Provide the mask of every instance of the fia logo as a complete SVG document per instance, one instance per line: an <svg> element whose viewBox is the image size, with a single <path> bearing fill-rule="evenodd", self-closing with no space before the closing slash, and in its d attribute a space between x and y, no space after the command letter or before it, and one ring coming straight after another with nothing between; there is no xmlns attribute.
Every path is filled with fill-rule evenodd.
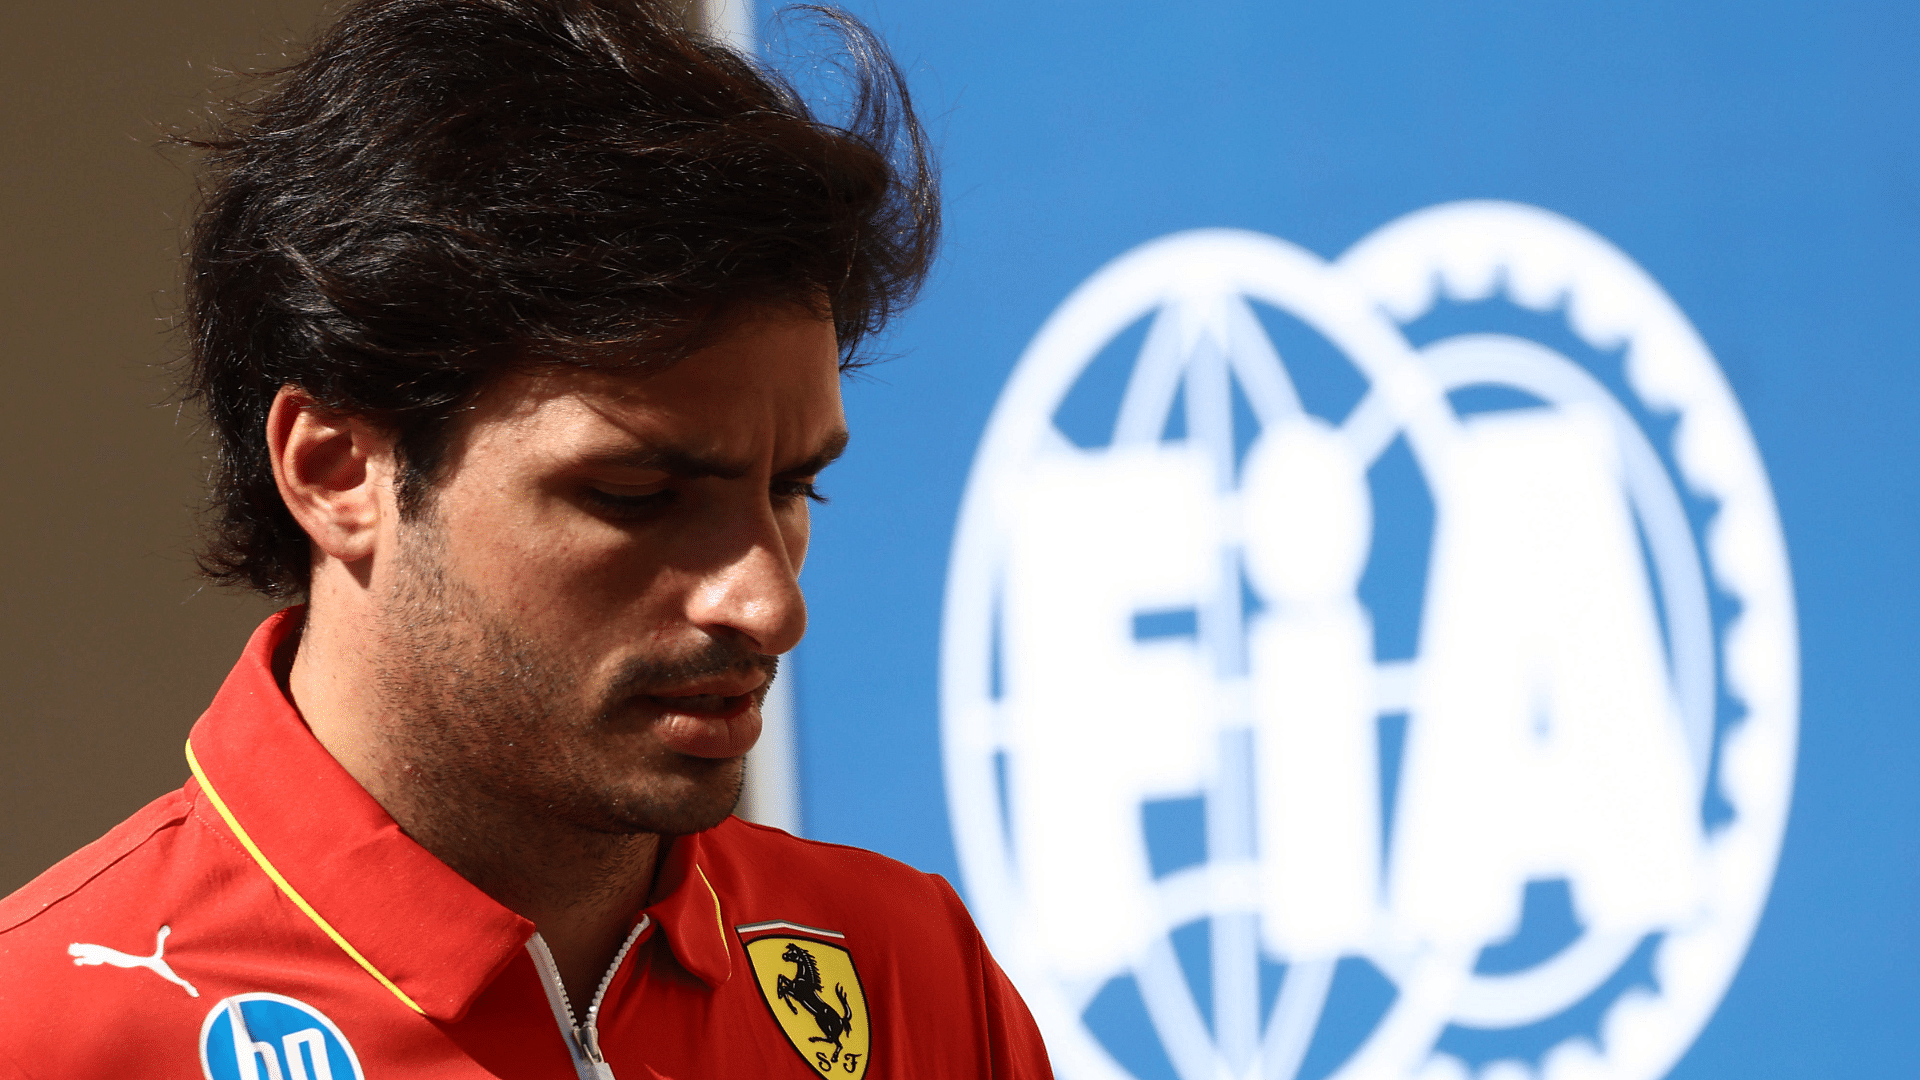
<svg viewBox="0 0 1920 1080"><path fill-rule="evenodd" d="M866 1072L871 1050L870 1016L852 957L845 948L821 940L773 934L747 940L745 949L757 983L774 1018L797 1052L818 1074L859 1080ZM743 937L757 927L741 927Z"/></svg>
<svg viewBox="0 0 1920 1080"><path fill-rule="evenodd" d="M1783 542L1768 482L1738 404L1704 343L1672 301L1631 259L1582 226L1535 207L1479 201L1429 208L1387 225L1332 263L1276 238L1222 230L1171 235L1122 256L1075 291L1040 330L1008 382L979 448L956 535L942 633L942 728L951 820L975 915L1039 1019L1062 1078L1232 1078L1650 1080L1666 1073L1703 1027L1739 965L1772 881L1791 788L1797 721L1796 626Z"/></svg>
<svg viewBox="0 0 1920 1080"><path fill-rule="evenodd" d="M293 998L271 993L257 992L228 997L214 1006L204 1021L200 1038L201 1063L206 1080L364 1080L364 1073L350 1044L334 1022L312 1006Z"/></svg>

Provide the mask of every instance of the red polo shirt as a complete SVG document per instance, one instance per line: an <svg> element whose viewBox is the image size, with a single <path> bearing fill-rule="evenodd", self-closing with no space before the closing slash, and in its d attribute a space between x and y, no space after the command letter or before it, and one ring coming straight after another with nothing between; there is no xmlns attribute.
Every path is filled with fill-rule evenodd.
<svg viewBox="0 0 1920 1080"><path fill-rule="evenodd" d="M0 1075L65 1080L129 1076L264 1080L354 1080L363 1076L677 1078L1050 1077L1038 1030L946 882L866 851L807 841L731 818L713 830L674 840L661 868L662 899L636 915L633 934L602 985L590 1024L574 1024L533 925L490 899L411 840L313 738L276 683L269 662L294 622L284 611L262 626L189 740L193 778L0 903Z"/></svg>

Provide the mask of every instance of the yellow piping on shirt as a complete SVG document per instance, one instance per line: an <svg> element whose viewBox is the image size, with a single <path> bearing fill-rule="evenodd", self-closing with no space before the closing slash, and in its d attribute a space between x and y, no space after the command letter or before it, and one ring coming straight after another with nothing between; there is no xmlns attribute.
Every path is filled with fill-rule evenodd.
<svg viewBox="0 0 1920 1080"><path fill-rule="evenodd" d="M696 863L695 868L709 892L713 900L717 926L723 950L728 948L728 941L725 923L721 911L721 906L716 892L701 868Z"/></svg>
<svg viewBox="0 0 1920 1080"><path fill-rule="evenodd" d="M212 786L197 760L189 739L186 748L186 757L192 773L207 795L210 802L243 847L276 886L322 931L352 959L409 1008L424 1015L425 1010L371 963L318 913L279 872L254 842Z"/></svg>

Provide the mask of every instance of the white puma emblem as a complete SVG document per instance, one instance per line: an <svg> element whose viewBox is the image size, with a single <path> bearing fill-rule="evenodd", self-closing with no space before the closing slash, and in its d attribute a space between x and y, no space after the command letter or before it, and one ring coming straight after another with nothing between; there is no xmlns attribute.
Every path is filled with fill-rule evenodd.
<svg viewBox="0 0 1920 1080"><path fill-rule="evenodd" d="M190 996L198 998L197 988L175 974L163 958L165 940L170 935L170 926L163 925L157 932L155 952L150 956L135 956L99 945L79 943L70 944L68 951L77 967L106 964L121 968L147 968L167 980L183 988Z"/></svg>

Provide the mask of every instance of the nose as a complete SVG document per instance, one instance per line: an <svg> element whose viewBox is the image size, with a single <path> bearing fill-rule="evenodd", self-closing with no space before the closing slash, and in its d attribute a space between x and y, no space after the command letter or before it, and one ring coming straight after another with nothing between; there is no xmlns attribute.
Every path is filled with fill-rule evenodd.
<svg viewBox="0 0 1920 1080"><path fill-rule="evenodd" d="M720 636L739 634L757 653L780 654L791 650L805 633L807 614L798 579L800 556L774 520L764 518L749 529L743 529L727 555L711 564L690 593L688 617L695 625Z"/></svg>

